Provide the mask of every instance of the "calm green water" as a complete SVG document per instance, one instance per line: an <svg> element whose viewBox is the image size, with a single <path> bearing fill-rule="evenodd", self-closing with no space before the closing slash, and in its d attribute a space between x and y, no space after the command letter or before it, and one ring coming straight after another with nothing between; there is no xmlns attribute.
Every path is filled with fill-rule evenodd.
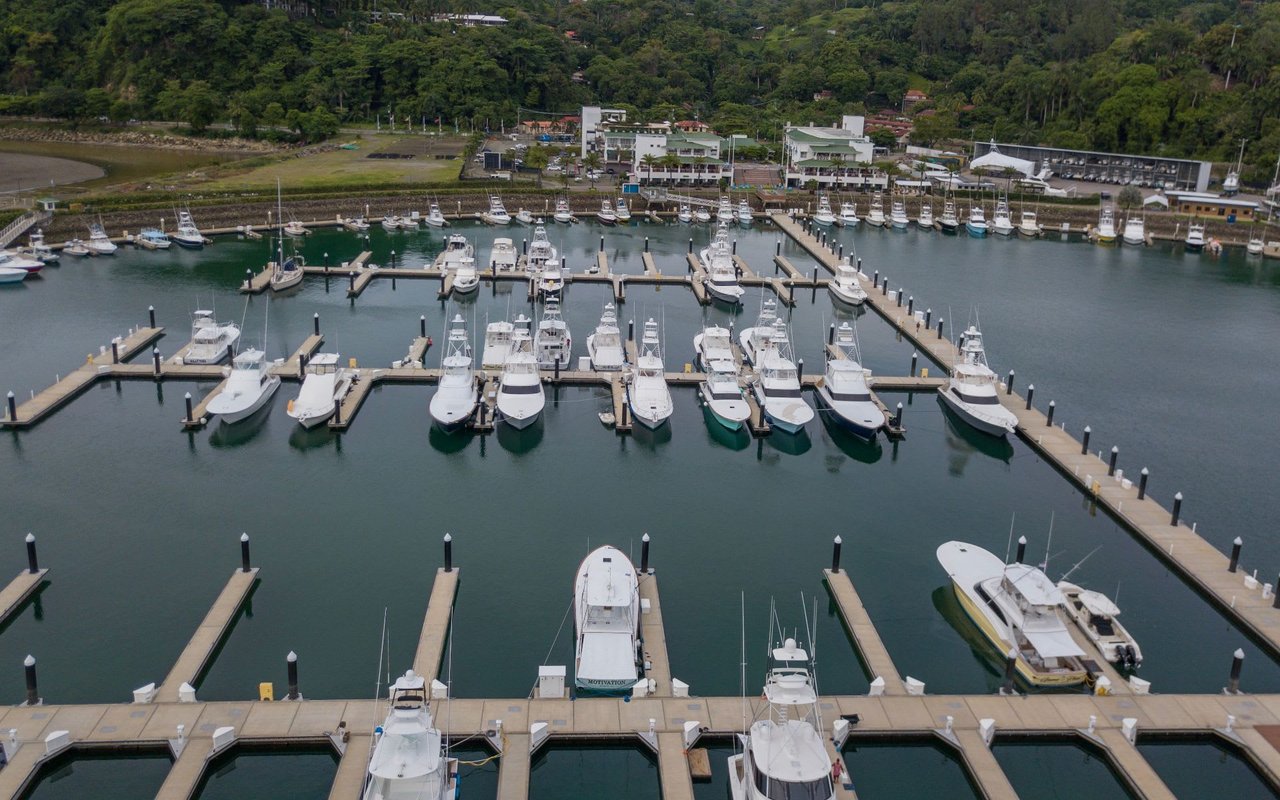
<svg viewBox="0 0 1280 800"><path fill-rule="evenodd" d="M1237 750L1214 739L1196 740L1146 740L1139 739L1139 750L1172 792L1182 800L1209 800L1223 796L1223 787L1230 787L1231 796L1245 798L1274 798L1280 795L1269 785Z"/></svg>
<svg viewBox="0 0 1280 800"><path fill-rule="evenodd" d="M530 800L591 800L604 797L625 797L637 800L658 800L661 796L656 758L640 746L585 746L548 745L533 756L529 793Z"/></svg>
<svg viewBox="0 0 1280 800"><path fill-rule="evenodd" d="M1054 743L1022 742L1011 743L997 741L993 749L994 755L1021 800L1073 800L1086 797L1092 800L1134 800L1133 796L1114 772L1105 758L1085 747L1070 742Z"/></svg>
<svg viewBox="0 0 1280 800"><path fill-rule="evenodd" d="M1245 647L1245 689L1275 692L1280 686L1276 665L1016 439L1003 444L974 434L945 415L932 395L885 397L905 404L906 442L864 445L814 422L805 437L731 438L708 426L692 390L676 389L676 413L667 431L618 438L595 418L609 404L602 389L563 388L531 431L444 437L428 425L429 387L385 387L373 393L349 433L301 432L283 413L297 386L285 383L267 412L240 426L181 433L184 391L199 396L208 386L135 382L97 387L32 431L2 437L0 470L22 480L4 482L0 564L23 565L22 535L34 530L52 583L0 636L0 694L21 698L23 655L38 656L42 694L51 702L115 701L165 673L238 561L238 535L249 531L263 581L199 690L207 700L254 697L259 680L285 681L284 654L298 651L302 689L309 697L362 697L374 693L384 610L393 661L411 660L445 531L452 532L462 574L447 672L459 696L525 696L541 663L568 663L573 628L559 633L575 568L588 547L610 542L638 555L640 535L651 533L674 674L700 694L739 693L743 597L746 605L747 692L759 684L771 599L784 625L800 630L816 606L820 687L827 692L865 692L867 680L820 583L835 533L845 537L844 560L900 670L927 682L929 692L983 692L999 686L997 667L957 610L933 551L955 537L1004 553L1012 516L1039 561L1054 517L1049 571L1056 577L1101 545L1072 578L1114 595L1147 656L1141 673L1159 691L1216 692L1224 683L1232 649ZM1151 465L1153 493L1165 500L1177 485L1189 495L1183 513L1217 543L1245 533L1248 562L1266 566L1279 541L1265 525L1280 505L1261 485L1275 428L1265 410L1276 386L1268 333L1280 328L1276 268L1259 264L1054 242L984 241L871 231L845 234L867 261L890 264L934 310L978 303L996 370L1014 366L1071 428L1088 418L1098 448L1120 441L1122 467ZM423 314L437 342L455 311L476 324L530 310L521 287L487 287L460 305L436 301L437 282L376 280L355 302L345 298L345 280L313 279L288 296L241 298L234 290L246 267L259 268L271 245L227 239L202 252L134 253L62 264L0 296L0 338L17 344L0 356L0 392L42 388L156 307L166 356L186 342L190 310L215 304L220 316L244 321L246 339L283 358L307 336L318 311L329 349L377 366L403 356ZM699 308L688 291L632 286L619 317L663 320L670 366L693 360L691 339L706 319L744 326L756 317L758 291L738 315ZM439 233L387 234L376 228L367 244L339 231L316 234L303 245L310 263L348 259L368 246L377 262L423 263L441 246ZM604 232L613 269L639 274L645 235L663 271L681 272L689 229L645 224ZM905 374L913 349L872 313L858 319L865 363L878 374ZM827 298L803 295L792 316L793 339L808 371L820 369L823 335L835 315ZM575 285L564 307L579 353L608 296L605 286ZM601 229L583 225L549 229L576 270L593 258ZM739 254L767 273L778 232L759 227L738 233ZM494 231L464 225L485 259ZM1184 372L1213 363L1213 382L1185 380ZM1206 415L1204 385L1230 421Z"/></svg>
<svg viewBox="0 0 1280 800"><path fill-rule="evenodd" d="M153 797L162 785L172 763L167 754L127 757L107 757L80 753L72 758L58 759L42 769L35 787L25 796L23 800L82 800L86 798L101 798L105 800L134 800Z"/></svg>
<svg viewBox="0 0 1280 800"><path fill-rule="evenodd" d="M892 742L857 742L844 748L844 756L858 796L867 800L895 800L899 798L952 798L956 800L979 797L968 780L967 773L960 759L946 747L929 742L910 743Z"/></svg>
<svg viewBox="0 0 1280 800"><path fill-rule="evenodd" d="M326 800L336 771L336 759L330 751L320 752L286 752L278 753L236 752L211 764L196 794L196 800L239 800L270 797L279 800Z"/></svg>

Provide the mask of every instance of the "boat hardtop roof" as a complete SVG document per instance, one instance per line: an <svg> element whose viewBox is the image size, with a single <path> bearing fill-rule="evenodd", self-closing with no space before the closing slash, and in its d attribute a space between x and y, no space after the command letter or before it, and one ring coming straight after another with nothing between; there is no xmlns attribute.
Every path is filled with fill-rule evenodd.
<svg viewBox="0 0 1280 800"><path fill-rule="evenodd" d="M771 651L772 657L775 661L792 663L795 662L806 663L808 660L808 654L803 648L799 647L794 638L786 638L780 647L773 648Z"/></svg>
<svg viewBox="0 0 1280 800"><path fill-rule="evenodd" d="M1016 590L1031 606L1059 606L1065 604L1065 598L1058 588L1041 569L1027 564L1013 563L1004 567L1004 581Z"/></svg>
<svg viewBox="0 0 1280 800"><path fill-rule="evenodd" d="M600 321L600 327L616 327L617 323L616 311L613 303L607 303L604 308Z"/></svg>
<svg viewBox="0 0 1280 800"><path fill-rule="evenodd" d="M395 697L397 693L415 690L422 691L425 687L425 677L418 675L412 670L408 670L405 674L397 678L390 689L392 697Z"/></svg>
<svg viewBox="0 0 1280 800"><path fill-rule="evenodd" d="M214 310L200 309L193 312L193 316L198 320L203 319L213 320L215 314Z"/></svg>
<svg viewBox="0 0 1280 800"><path fill-rule="evenodd" d="M588 606L630 606L636 591L636 575L634 567L628 558L619 550L611 546L604 546L593 551L585 558L579 571L581 576L585 572L584 598Z"/></svg>
<svg viewBox="0 0 1280 800"><path fill-rule="evenodd" d="M264 351L251 347L240 352L233 360L233 366L237 369L256 369L262 364L265 358Z"/></svg>
<svg viewBox="0 0 1280 800"><path fill-rule="evenodd" d="M582 648L577 665L577 675L588 676L594 681L605 681L636 680L635 654L630 629L624 626L615 630L589 629L590 645Z"/></svg>
<svg viewBox="0 0 1280 800"><path fill-rule="evenodd" d="M1110 617L1118 616L1121 612L1111 599L1097 592L1074 587L1070 590L1076 593L1078 599L1085 609L1094 614ZM1060 583L1058 588L1062 590L1064 585Z"/></svg>
<svg viewBox="0 0 1280 800"><path fill-rule="evenodd" d="M732 380L736 385L738 372L737 366L731 361L723 359L715 359L710 361L707 365L708 380Z"/></svg>
<svg viewBox="0 0 1280 800"><path fill-rule="evenodd" d="M317 353L308 360L308 365L316 367L332 367L337 365L340 357L340 353L325 353Z"/></svg>

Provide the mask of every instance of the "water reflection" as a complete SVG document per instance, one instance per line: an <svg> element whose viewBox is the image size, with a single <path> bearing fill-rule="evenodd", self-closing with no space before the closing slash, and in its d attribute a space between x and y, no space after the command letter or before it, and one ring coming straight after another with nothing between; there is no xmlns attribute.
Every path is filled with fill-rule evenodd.
<svg viewBox="0 0 1280 800"><path fill-rule="evenodd" d="M502 421L497 422L496 433L499 444L502 448L514 455L523 455L530 452L541 442L544 435L544 413L534 423L523 429L517 429Z"/></svg>
<svg viewBox="0 0 1280 800"><path fill-rule="evenodd" d="M213 430L209 438L209 442L211 446L222 449L228 449L242 446L252 441L265 426L274 407L273 403L268 402L250 416L233 424L228 424L219 420L212 423Z"/></svg>
<svg viewBox="0 0 1280 800"><path fill-rule="evenodd" d="M326 422L308 430L298 423L294 425L288 438L288 444L293 450L303 451L328 448L338 439L338 435L329 429Z"/></svg>
<svg viewBox="0 0 1280 800"><path fill-rule="evenodd" d="M960 419L939 398L938 403L941 408L945 422L945 440L950 453L948 461L948 472L955 476L961 476L972 454L978 453L1008 464L1014 453L1013 446L1006 437L996 437L978 431Z"/></svg>
<svg viewBox="0 0 1280 800"><path fill-rule="evenodd" d="M812 448L812 441L806 428L794 434L785 433L775 429L773 433L763 439L768 442L770 447L786 455L798 456L806 453Z"/></svg>
<svg viewBox="0 0 1280 800"><path fill-rule="evenodd" d="M429 428L428 438L431 447L437 451L446 454L451 454L459 452L466 448L476 436L470 429L461 428L448 433L432 423Z"/></svg>
<svg viewBox="0 0 1280 800"><path fill-rule="evenodd" d="M980 665L988 689L994 691L999 688L1003 671L1003 663L989 642L964 610L955 594L954 587L949 583L936 589L930 594L934 607L947 623L958 633L969 647L974 660Z"/></svg>
<svg viewBox="0 0 1280 800"><path fill-rule="evenodd" d="M709 407L699 403L710 441L725 448L735 451L740 451L745 449L750 445L751 437L745 426L736 431L731 431L718 422Z"/></svg>
<svg viewBox="0 0 1280 800"><path fill-rule="evenodd" d="M834 417L833 411L819 407L818 415L827 439L835 445L843 454L860 463L873 464L880 460L883 454L881 442L878 436L870 440L862 439L843 427ZM830 461L828 465L828 471L839 471L832 470Z"/></svg>
<svg viewBox="0 0 1280 800"><path fill-rule="evenodd" d="M673 423L669 421L652 430L638 422L633 422L632 435L638 445L644 449L652 450L671 441L673 433Z"/></svg>

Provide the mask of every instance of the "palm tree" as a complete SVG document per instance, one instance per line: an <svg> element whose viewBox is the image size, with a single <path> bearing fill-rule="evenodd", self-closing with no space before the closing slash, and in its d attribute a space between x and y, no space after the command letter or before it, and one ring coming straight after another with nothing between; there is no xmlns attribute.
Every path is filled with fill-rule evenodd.
<svg viewBox="0 0 1280 800"><path fill-rule="evenodd" d="M600 156L596 151L590 151L585 158L584 162L588 170L588 175L590 183L592 189L594 189L597 171L600 165Z"/></svg>
<svg viewBox="0 0 1280 800"><path fill-rule="evenodd" d="M669 176L672 171L678 169L681 163L678 154L668 152L658 160L666 170Z"/></svg>
<svg viewBox="0 0 1280 800"><path fill-rule="evenodd" d="M647 177L650 184L652 183L652 175L653 167L658 163L659 158L652 153L647 153L639 159L646 168L648 173Z"/></svg>

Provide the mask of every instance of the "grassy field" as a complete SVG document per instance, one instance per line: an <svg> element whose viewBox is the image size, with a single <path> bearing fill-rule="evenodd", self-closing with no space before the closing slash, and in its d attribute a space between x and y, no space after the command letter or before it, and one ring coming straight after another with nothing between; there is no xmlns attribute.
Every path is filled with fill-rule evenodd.
<svg viewBox="0 0 1280 800"><path fill-rule="evenodd" d="M285 188L297 190L323 186L346 185L355 188L401 183L409 184L441 182L456 179L461 166L460 157L465 141L454 137L431 138L419 136L396 137L372 134L359 136L350 142L357 146L352 150L339 149L310 155L289 154L251 159L240 164L229 164L209 171L201 178L184 181L185 188L208 190L254 190L275 186L277 178ZM391 153L414 154L412 159L368 158L371 153ZM446 154L457 156L451 159L436 158Z"/></svg>

